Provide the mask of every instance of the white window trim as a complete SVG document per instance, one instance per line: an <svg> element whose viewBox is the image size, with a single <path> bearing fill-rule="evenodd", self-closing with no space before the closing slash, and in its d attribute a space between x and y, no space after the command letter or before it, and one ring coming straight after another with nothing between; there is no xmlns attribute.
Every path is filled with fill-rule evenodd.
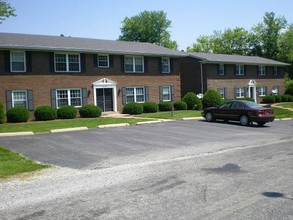
<svg viewBox="0 0 293 220"><path fill-rule="evenodd" d="M109 68L110 67L110 63L109 56L108 54L97 54L97 63L99 68ZM103 56L107 57L107 66L100 66L99 61L99 56Z"/></svg>
<svg viewBox="0 0 293 220"><path fill-rule="evenodd" d="M236 75L239 76L243 76L244 74L245 68L244 70L244 65L238 64L236 64ZM239 67L238 71L237 72L237 67ZM243 69L243 73L241 73L242 71L241 70Z"/></svg>
<svg viewBox="0 0 293 220"><path fill-rule="evenodd" d="M259 65L258 68L258 75L261 76L265 76L266 74L266 66L262 65Z"/></svg>
<svg viewBox="0 0 293 220"><path fill-rule="evenodd" d="M264 86L260 86L258 89L258 93L259 97L267 96L266 95L266 87Z"/></svg>
<svg viewBox="0 0 293 220"><path fill-rule="evenodd" d="M274 66L273 69L273 74L274 76L278 76L278 66Z"/></svg>
<svg viewBox="0 0 293 220"><path fill-rule="evenodd" d="M82 107L82 100L83 102L82 98L83 100L82 93L82 89L80 88L67 88L63 89L56 89L55 95L56 101L56 107L58 108L62 107L58 105L58 100L59 100L57 96L58 91L67 90L67 94L68 104L69 105L71 106L71 100L70 91L73 90L80 90L80 92L81 98L80 96L81 101L81 105L79 106L73 106L73 107L77 108Z"/></svg>
<svg viewBox="0 0 293 220"><path fill-rule="evenodd" d="M138 87L126 87L126 89L133 89L134 91L134 102L139 103L144 103L145 101L145 97L146 99L145 95L146 97L145 91L146 93L145 88L144 86L140 86ZM138 89L143 89L143 91L144 101L140 102L137 102L137 97L136 90ZM127 95L125 94L126 99L126 103L130 103L128 102L127 101Z"/></svg>
<svg viewBox="0 0 293 220"><path fill-rule="evenodd" d="M10 51L10 71L13 72L26 72L26 55L25 51L19 51L13 50L15 51ZM12 53L23 53L24 55L24 61L23 59L24 65L24 70L21 71L17 70L13 70L12 67L13 67L12 62L13 64L12 59Z"/></svg>
<svg viewBox="0 0 293 220"><path fill-rule="evenodd" d="M225 75L225 68L224 64L221 64L220 62L219 67L219 75ZM221 67L222 67L222 68L221 69Z"/></svg>
<svg viewBox="0 0 293 220"><path fill-rule="evenodd" d="M78 53L69 53L61 52L58 52L54 53L54 68L55 72L81 72L81 65L80 54ZM66 55L66 70L62 71L57 71L56 68L56 54L61 54ZM79 71L70 71L69 68L69 58L68 56L70 55L78 55L79 63Z"/></svg>
<svg viewBox="0 0 293 220"><path fill-rule="evenodd" d="M144 73L144 57L142 56L125 56L124 61L124 70L125 68L125 58L132 58L133 71L124 71L127 73ZM136 71L135 66L136 66L135 63L135 58L141 58L142 60L142 71Z"/></svg>
<svg viewBox="0 0 293 220"><path fill-rule="evenodd" d="M15 103L14 94L16 92L25 92L26 98L26 106L24 107L28 108L28 97L27 90L12 90L12 94L11 92L12 98L12 107L15 107Z"/></svg>
<svg viewBox="0 0 293 220"><path fill-rule="evenodd" d="M245 96L245 88L243 87L237 87L236 90L236 97L234 98L244 98ZM239 91L240 89L240 92L237 92L237 89ZM241 95L243 92L243 96ZM240 96L237 95L240 94Z"/></svg>
<svg viewBox="0 0 293 220"><path fill-rule="evenodd" d="M170 68L171 70L170 65L170 58L168 57L164 57L160 58L162 59L161 65L162 65L161 69L162 68L162 73L170 73ZM164 70L163 65L163 59L166 59L168 62L168 71L163 71Z"/></svg>
<svg viewBox="0 0 293 220"><path fill-rule="evenodd" d="M172 91L171 90L171 86L162 86L162 101L165 102L171 101ZM168 92L169 99L164 99L164 88L168 88L169 94Z"/></svg>

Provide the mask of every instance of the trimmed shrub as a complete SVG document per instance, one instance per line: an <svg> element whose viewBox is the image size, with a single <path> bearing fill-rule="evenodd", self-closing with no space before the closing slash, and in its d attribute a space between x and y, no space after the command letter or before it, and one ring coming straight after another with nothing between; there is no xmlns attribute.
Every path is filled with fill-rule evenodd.
<svg viewBox="0 0 293 220"><path fill-rule="evenodd" d="M202 100L203 108L212 107L214 107L222 103L223 100L222 99L221 95L217 92L213 90L208 90L204 95L203 99Z"/></svg>
<svg viewBox="0 0 293 220"><path fill-rule="evenodd" d="M3 103L0 102L0 124L4 123L5 119L5 116Z"/></svg>
<svg viewBox="0 0 293 220"><path fill-rule="evenodd" d="M93 118L100 117L102 113L102 109L100 107L93 105L86 105L82 106L79 110L79 113L81 118Z"/></svg>
<svg viewBox="0 0 293 220"><path fill-rule="evenodd" d="M139 103L131 102L126 104L123 107L123 114L128 114L133 115L142 114L143 112L143 105Z"/></svg>
<svg viewBox="0 0 293 220"><path fill-rule="evenodd" d="M186 102L182 101L178 101L174 103L174 109L177 110L187 110L187 106Z"/></svg>
<svg viewBox="0 0 293 220"><path fill-rule="evenodd" d="M281 95L281 101L284 102L288 102L288 95Z"/></svg>
<svg viewBox="0 0 293 220"><path fill-rule="evenodd" d="M293 96L291 95L286 95L288 99L288 102L292 102L293 100Z"/></svg>
<svg viewBox="0 0 293 220"><path fill-rule="evenodd" d="M18 122L27 122L29 118L29 110L24 107L15 107L11 108L6 112L7 122L17 123Z"/></svg>
<svg viewBox="0 0 293 220"><path fill-rule="evenodd" d="M275 95L274 98L275 98L275 102L282 102L282 96L280 95Z"/></svg>
<svg viewBox="0 0 293 220"><path fill-rule="evenodd" d="M62 106L57 110L57 118L62 119L72 119L76 118L77 113L77 109L73 106L66 105Z"/></svg>
<svg viewBox="0 0 293 220"><path fill-rule="evenodd" d="M161 111L172 111L172 103L170 102L162 102L158 104L160 112Z"/></svg>
<svg viewBox="0 0 293 220"><path fill-rule="evenodd" d="M41 107L37 107L34 112L35 119L38 121L43 121L52 120L56 119L57 115L57 110L54 108L50 106L39 106Z"/></svg>
<svg viewBox="0 0 293 220"><path fill-rule="evenodd" d="M293 96L293 83L290 83L290 84L286 86L285 94L288 95L289 95Z"/></svg>
<svg viewBox="0 0 293 220"><path fill-rule="evenodd" d="M264 96L262 99L262 103L274 103L275 101L275 96Z"/></svg>
<svg viewBox="0 0 293 220"><path fill-rule="evenodd" d="M143 106L143 112L146 113L153 113L158 112L158 104L153 102L146 102L142 104Z"/></svg>
<svg viewBox="0 0 293 220"><path fill-rule="evenodd" d="M186 93L182 99L187 105L187 109L190 110L200 110L202 109L202 105L201 100L197 97L195 93L191 92Z"/></svg>

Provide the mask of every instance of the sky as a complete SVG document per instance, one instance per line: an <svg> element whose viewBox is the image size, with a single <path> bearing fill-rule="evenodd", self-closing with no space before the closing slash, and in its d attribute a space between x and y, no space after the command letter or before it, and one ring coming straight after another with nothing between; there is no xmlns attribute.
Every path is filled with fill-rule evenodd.
<svg viewBox="0 0 293 220"><path fill-rule="evenodd" d="M121 34L120 28L125 17L132 17L144 11L157 11L162 10L167 14L167 18L172 22L170 30L171 39L177 41L180 50L185 50L194 43L199 36L204 35L212 35L214 30L218 30L223 31L228 28L242 27L249 31L254 25L262 22L265 12L273 12L278 16L283 16L287 19L288 23L293 23L293 0L179 0L91 0L7 0L16 10L17 17L11 17L4 21L0 26L0 32L19 33L49 35L53 35L58 36L62 34L66 36L102 39L117 40Z"/></svg>

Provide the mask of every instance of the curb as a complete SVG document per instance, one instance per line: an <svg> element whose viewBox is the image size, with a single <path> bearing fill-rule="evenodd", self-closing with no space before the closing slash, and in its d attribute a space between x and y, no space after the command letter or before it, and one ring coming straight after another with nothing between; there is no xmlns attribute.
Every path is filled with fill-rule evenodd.
<svg viewBox="0 0 293 220"><path fill-rule="evenodd" d="M163 121L158 120L156 121L144 121L135 123L135 125L139 125L148 124L160 123Z"/></svg>
<svg viewBox="0 0 293 220"><path fill-rule="evenodd" d="M4 137L15 136L23 136L34 135L34 133L32 132L6 132L4 133L0 133L0 137Z"/></svg>
<svg viewBox="0 0 293 220"><path fill-rule="evenodd" d="M50 130L50 133L57 133L66 132L75 131L88 130L88 128L86 127L76 127L72 128L68 128L60 129L56 129Z"/></svg>
<svg viewBox="0 0 293 220"><path fill-rule="evenodd" d="M196 120L203 119L203 117L187 117L185 118L180 119L182 120Z"/></svg>
<svg viewBox="0 0 293 220"><path fill-rule="evenodd" d="M96 126L99 128L105 128L120 127L128 126L131 124L127 123L121 123L117 124L113 124L103 125Z"/></svg>

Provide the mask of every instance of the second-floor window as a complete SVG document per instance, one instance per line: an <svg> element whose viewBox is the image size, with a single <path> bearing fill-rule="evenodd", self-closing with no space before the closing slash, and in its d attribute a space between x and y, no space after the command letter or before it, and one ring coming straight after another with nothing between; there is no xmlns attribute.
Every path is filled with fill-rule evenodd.
<svg viewBox="0 0 293 220"><path fill-rule="evenodd" d="M170 73L170 58L166 57L162 57L161 60L161 65L162 73Z"/></svg>
<svg viewBox="0 0 293 220"><path fill-rule="evenodd" d="M10 54L10 58L11 66L10 64L11 72L26 72L26 61L25 52L23 51L11 51Z"/></svg>
<svg viewBox="0 0 293 220"><path fill-rule="evenodd" d="M258 75L263 76L267 75L266 74L266 70L265 66L261 65L259 66L258 67Z"/></svg>
<svg viewBox="0 0 293 220"><path fill-rule="evenodd" d="M219 64L218 71L219 76L220 75L224 75L225 73L224 64Z"/></svg>
<svg viewBox="0 0 293 220"><path fill-rule="evenodd" d="M275 66L273 68L273 75L276 76L278 75L278 68L279 67Z"/></svg>
<svg viewBox="0 0 293 220"><path fill-rule="evenodd" d="M109 55L102 54L98 54L97 59L98 67L103 68L108 68L109 66Z"/></svg>
<svg viewBox="0 0 293 220"><path fill-rule="evenodd" d="M138 72L143 73L144 71L144 58L141 56L125 56L124 61L124 66L125 72Z"/></svg>
<svg viewBox="0 0 293 220"><path fill-rule="evenodd" d="M244 65L236 65L235 72L236 70L235 75L244 75Z"/></svg>
<svg viewBox="0 0 293 220"><path fill-rule="evenodd" d="M80 55L78 54L71 54L59 53L55 53L55 71L58 72L80 72Z"/></svg>

